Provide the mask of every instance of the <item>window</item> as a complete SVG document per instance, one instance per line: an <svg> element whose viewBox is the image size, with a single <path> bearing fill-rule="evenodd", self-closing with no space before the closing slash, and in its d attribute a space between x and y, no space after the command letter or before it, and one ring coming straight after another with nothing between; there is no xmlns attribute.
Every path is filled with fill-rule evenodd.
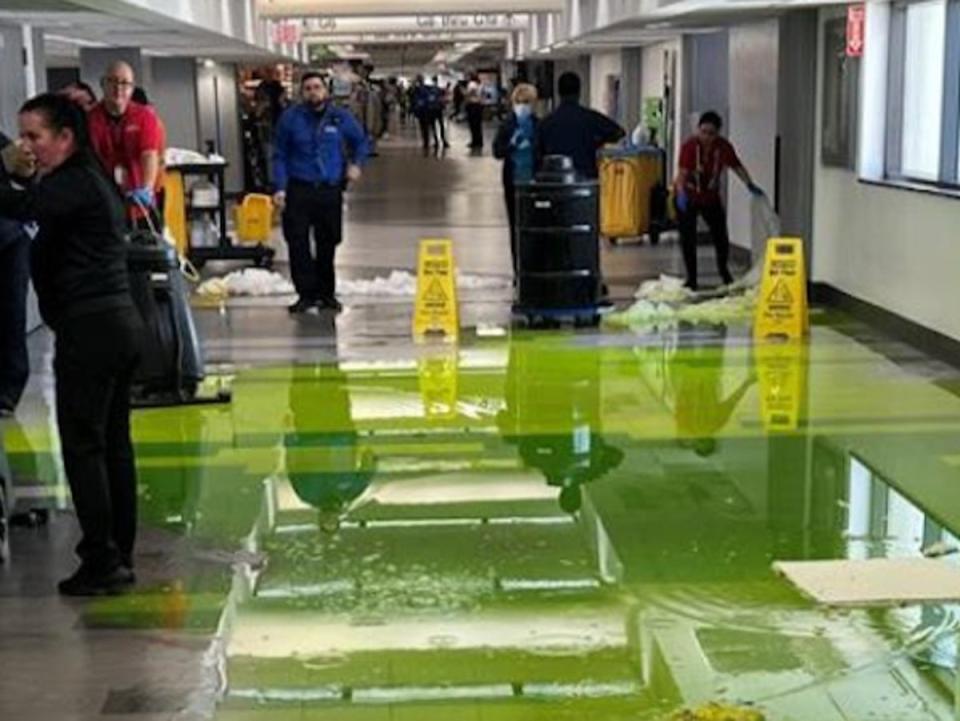
<svg viewBox="0 0 960 721"><path fill-rule="evenodd" d="M893 11L890 44L890 86L888 96L890 124L887 151L887 174L890 178L956 186L960 177L960 154L956 151L960 145L960 69L956 66L960 51L960 0L911 0L896 4Z"/></svg>
<svg viewBox="0 0 960 721"><path fill-rule="evenodd" d="M840 18L827 22L824 49L824 96L822 125L821 158L825 166L839 167L853 170L856 166L856 134L858 113L860 60L846 56L846 21Z"/></svg>
<svg viewBox="0 0 960 721"><path fill-rule="evenodd" d="M901 173L907 177L938 181L940 172L944 78L946 7L944 0L927 0L907 6L904 63L902 158Z"/></svg>

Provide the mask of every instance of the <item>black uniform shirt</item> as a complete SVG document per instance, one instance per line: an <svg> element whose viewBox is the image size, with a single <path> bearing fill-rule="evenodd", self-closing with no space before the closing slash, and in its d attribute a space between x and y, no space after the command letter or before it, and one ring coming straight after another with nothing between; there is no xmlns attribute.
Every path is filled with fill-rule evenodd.
<svg viewBox="0 0 960 721"><path fill-rule="evenodd" d="M24 221L37 221L40 228L31 251L32 276L44 321L56 331L63 322L73 317L119 308L133 307L127 274L124 207L118 192L90 154L81 150L39 182L25 190L16 190L7 183L0 184L0 214Z"/></svg>
<svg viewBox="0 0 960 721"><path fill-rule="evenodd" d="M549 155L564 155L572 158L576 171L582 176L589 179L597 179L599 174L596 153L603 145L619 141L625 134L624 130L616 123L601 113L581 106L576 101L564 100L556 110L541 123L539 129L539 157L543 158Z"/></svg>

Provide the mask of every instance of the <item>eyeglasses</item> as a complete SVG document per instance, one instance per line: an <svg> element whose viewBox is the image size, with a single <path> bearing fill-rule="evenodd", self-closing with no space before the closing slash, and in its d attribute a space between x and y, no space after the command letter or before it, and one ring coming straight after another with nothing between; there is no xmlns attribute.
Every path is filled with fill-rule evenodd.
<svg viewBox="0 0 960 721"><path fill-rule="evenodd" d="M135 83L131 81L113 78L106 78L105 80L106 84L113 87L122 88L130 88L134 87Z"/></svg>

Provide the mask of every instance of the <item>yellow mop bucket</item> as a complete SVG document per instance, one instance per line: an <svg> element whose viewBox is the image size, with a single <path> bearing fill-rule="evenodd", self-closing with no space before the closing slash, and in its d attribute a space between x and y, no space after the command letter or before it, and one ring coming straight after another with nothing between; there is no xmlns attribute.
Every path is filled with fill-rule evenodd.
<svg viewBox="0 0 960 721"><path fill-rule="evenodd" d="M269 242L272 232L273 210L273 202L270 196L262 194L248 194L237 208L237 237L241 242L253 244L263 244Z"/></svg>

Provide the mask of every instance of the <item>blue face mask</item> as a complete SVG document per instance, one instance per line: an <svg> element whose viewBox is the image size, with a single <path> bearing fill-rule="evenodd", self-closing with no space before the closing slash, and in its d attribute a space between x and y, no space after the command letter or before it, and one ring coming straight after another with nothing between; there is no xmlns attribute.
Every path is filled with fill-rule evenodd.
<svg viewBox="0 0 960 721"><path fill-rule="evenodd" d="M532 114L532 106L525 104L519 104L514 107L514 112L518 120L523 120L530 117Z"/></svg>

